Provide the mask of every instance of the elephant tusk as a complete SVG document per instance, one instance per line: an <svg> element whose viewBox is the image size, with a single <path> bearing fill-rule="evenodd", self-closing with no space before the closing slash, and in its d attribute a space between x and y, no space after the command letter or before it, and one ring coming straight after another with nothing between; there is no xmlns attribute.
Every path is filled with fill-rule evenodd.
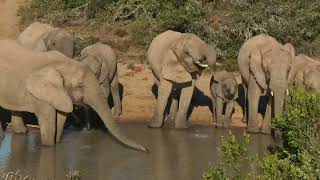
<svg viewBox="0 0 320 180"><path fill-rule="evenodd" d="M198 61L195 63L199 66L205 68L210 66L206 64L203 64L199 61Z"/></svg>
<svg viewBox="0 0 320 180"><path fill-rule="evenodd" d="M274 94L272 90L271 92L271 96L274 96Z"/></svg>
<svg viewBox="0 0 320 180"><path fill-rule="evenodd" d="M290 90L286 89L286 95L289 96L289 91Z"/></svg>

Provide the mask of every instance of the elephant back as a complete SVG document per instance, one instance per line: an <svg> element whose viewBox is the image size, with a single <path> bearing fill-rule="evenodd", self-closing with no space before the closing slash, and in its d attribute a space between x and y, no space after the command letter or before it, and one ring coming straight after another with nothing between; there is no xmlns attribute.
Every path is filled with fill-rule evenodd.
<svg viewBox="0 0 320 180"><path fill-rule="evenodd" d="M147 54L147 58L149 65L150 65L153 72L157 79L160 79L161 71L162 70L161 63L164 54L166 50L168 50L171 44L172 43L178 39L182 34L182 33L177 32L169 30L170 31L166 31L160 34L153 39L148 49Z"/></svg>
<svg viewBox="0 0 320 180"><path fill-rule="evenodd" d="M252 37L246 41L244 43L241 47L238 54L238 62L239 70L243 79L246 82L244 83L248 83L249 79L249 75L250 71L249 67L250 61L250 55L252 51L253 50L257 48L263 52L268 50L275 46L281 46L281 44L277 42L274 38L265 34L262 34Z"/></svg>
<svg viewBox="0 0 320 180"><path fill-rule="evenodd" d="M41 52L47 51L45 44L39 44L40 41L44 40L48 33L56 29L48 25L36 22L30 25L18 36L17 41L17 42L23 46L32 50L38 51Z"/></svg>

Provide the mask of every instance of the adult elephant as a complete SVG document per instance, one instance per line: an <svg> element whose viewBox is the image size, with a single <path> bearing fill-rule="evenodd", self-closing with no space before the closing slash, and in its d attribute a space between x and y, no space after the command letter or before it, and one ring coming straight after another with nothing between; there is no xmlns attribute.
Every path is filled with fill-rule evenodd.
<svg viewBox="0 0 320 180"><path fill-rule="evenodd" d="M53 146L55 143L60 142L60 138L66 118L66 113L72 112L73 108L73 104L87 104L95 110L109 130L111 134L115 136L119 141L128 146L139 150L146 151L146 148L125 137L113 120L112 114L104 98L104 95L94 74L88 66L82 63L73 60L56 51L46 52L34 52L19 45L16 41L8 40L0 40L0 106L6 109L19 112L24 111L34 113L38 119L41 136L41 141L43 145Z"/></svg>
<svg viewBox="0 0 320 180"><path fill-rule="evenodd" d="M225 71L220 71L215 73L210 82L210 87L212 98L213 112L213 116L216 122L216 127L223 127L227 128L229 125L231 120L231 116L233 111L236 100L238 97L238 84L235 77L232 73ZM223 118L223 110L225 106L225 112Z"/></svg>
<svg viewBox="0 0 320 180"><path fill-rule="evenodd" d="M320 81L319 76L320 78L320 61L318 60L312 59L312 58L302 54L301 54L295 57L295 65L296 65L294 78L294 82L302 87L307 90L320 90Z"/></svg>
<svg viewBox="0 0 320 180"><path fill-rule="evenodd" d="M18 36L17 41L17 42L23 46L32 50L40 52L53 51L58 51L71 58L74 56L74 49L75 39L73 35L65 30L59 28L55 28L46 24L38 23L39 22L35 22L30 25Z"/></svg>
<svg viewBox="0 0 320 180"><path fill-rule="evenodd" d="M289 92L288 87L292 79L294 72L294 62L295 54L293 46L289 43L282 45L273 38L265 34L261 34L251 38L244 43L240 49L238 56L238 63L248 103L248 120L247 131L253 133L257 133L259 132L269 134L271 133L270 126L272 115L281 114L284 110L284 102ZM258 112L259 99L261 95L266 95L268 97L266 111L264 119L260 128L259 129ZM246 118L247 111L245 109L244 118Z"/></svg>
<svg viewBox="0 0 320 180"><path fill-rule="evenodd" d="M178 99L174 98L172 104L173 109L178 110L175 120L175 128L187 128L187 111L192 97L196 79L197 79L201 72L205 67L212 66L216 63L216 51L195 35L191 33L181 33L169 30L169 31L164 32L153 39L147 51L147 58L155 77L155 81L158 86L158 94L156 106L153 117L148 127L157 128L162 127L164 118L165 109L172 90L181 90L179 104Z"/></svg>

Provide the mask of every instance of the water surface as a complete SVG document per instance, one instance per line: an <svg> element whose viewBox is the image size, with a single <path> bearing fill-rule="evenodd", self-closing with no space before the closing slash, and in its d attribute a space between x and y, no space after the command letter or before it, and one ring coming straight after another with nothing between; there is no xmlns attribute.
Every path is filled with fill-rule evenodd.
<svg viewBox="0 0 320 180"><path fill-rule="evenodd" d="M108 134L100 130L84 131L77 131L70 129L65 129L63 136L62 142L54 147L46 147L40 146L39 130L34 129L29 131L28 135L16 134L7 131L0 147L0 170L15 171L19 169L23 169L25 173L30 174L40 180L55 179L60 180L65 178L65 174L70 170L80 170L82 180L192 180L202 179L202 173L207 168L209 163L216 164L219 159L217 151L217 147L220 143L220 137L227 135L227 131L222 129L218 129L211 127L195 126L187 130L161 129L151 129L147 128L146 124L121 124L122 130L131 138L143 144L149 148L150 152L149 154L144 153L127 148L118 143ZM267 146L272 143L272 137L264 135L252 135L250 146L252 153L258 153L261 155L267 151ZM243 129L232 129L233 133L241 137Z"/></svg>

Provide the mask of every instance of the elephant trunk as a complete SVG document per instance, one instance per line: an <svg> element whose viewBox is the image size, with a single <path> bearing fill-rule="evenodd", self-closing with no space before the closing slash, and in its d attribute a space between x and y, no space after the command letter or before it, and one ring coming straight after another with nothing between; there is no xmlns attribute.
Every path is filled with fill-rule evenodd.
<svg viewBox="0 0 320 180"><path fill-rule="evenodd" d="M283 90L280 91L278 90L274 92L274 113L275 117L277 115L281 115L283 113L284 109L285 92L285 90L281 91Z"/></svg>
<svg viewBox="0 0 320 180"><path fill-rule="evenodd" d="M206 56L207 65L211 67L215 65L216 63L216 53L215 49L209 46L207 49Z"/></svg>
<svg viewBox="0 0 320 180"><path fill-rule="evenodd" d="M103 95L102 89L98 86L97 85L95 89L93 86L87 86L89 87L85 89L84 99L84 103L87 104L93 108L97 113L100 117L111 134L118 140L122 143L127 146L141 151L148 152L148 151L144 146L137 143L133 141L128 138L120 131L119 127L114 120L110 109ZM90 80L91 82L92 83L96 81L94 75L92 80Z"/></svg>

